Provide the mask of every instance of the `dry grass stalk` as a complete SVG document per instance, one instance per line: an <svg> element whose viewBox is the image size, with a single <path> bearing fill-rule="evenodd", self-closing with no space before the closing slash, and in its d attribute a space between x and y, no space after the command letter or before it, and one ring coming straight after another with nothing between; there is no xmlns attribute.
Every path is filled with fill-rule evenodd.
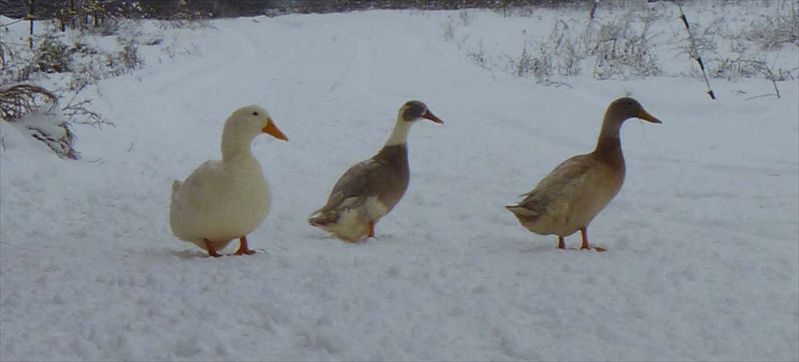
<svg viewBox="0 0 799 362"><path fill-rule="evenodd" d="M43 106L49 104L50 109L58 104L58 97L48 90L42 87L30 84L15 84L15 85L0 87L0 118L10 122L21 117L26 114L31 113Z"/></svg>

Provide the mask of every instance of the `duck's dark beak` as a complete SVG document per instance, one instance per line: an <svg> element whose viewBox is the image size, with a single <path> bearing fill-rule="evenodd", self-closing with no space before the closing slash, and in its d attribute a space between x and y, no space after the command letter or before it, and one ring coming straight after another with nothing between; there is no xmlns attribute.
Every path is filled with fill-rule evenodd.
<svg viewBox="0 0 799 362"><path fill-rule="evenodd" d="M283 132L279 130L271 118L269 118L266 125L262 129L263 132L268 134L280 140L287 141L288 141L288 139Z"/></svg>
<svg viewBox="0 0 799 362"><path fill-rule="evenodd" d="M421 117L427 119L436 123L443 124L443 121L436 116L431 112L428 109Z"/></svg>

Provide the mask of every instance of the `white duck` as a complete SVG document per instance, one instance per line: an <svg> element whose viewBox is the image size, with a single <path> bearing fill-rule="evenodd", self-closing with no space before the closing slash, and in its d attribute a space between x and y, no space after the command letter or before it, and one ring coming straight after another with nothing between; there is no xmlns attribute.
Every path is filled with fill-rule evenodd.
<svg viewBox="0 0 799 362"><path fill-rule="evenodd" d="M340 239L351 242L361 241L374 236L375 224L397 204L405 193L409 183L409 171L406 142L409 129L416 120L423 118L439 123L444 123L430 111L425 104L419 101L408 101L400 108L395 126L385 145L376 155L369 159L356 164L343 174L335 185L326 204L311 215L308 221L312 225L333 233Z"/></svg>
<svg viewBox="0 0 799 362"><path fill-rule="evenodd" d="M606 111L596 146L593 152L572 157L563 162L542 179L533 190L523 195L524 199L516 205L506 206L518 219L521 224L532 232L543 235L553 234L558 236L558 249L565 249L564 237L572 234L579 230L582 235L581 249L591 249L587 234L587 228L592 220L614 197L621 189L625 175L625 162L623 157L619 135L620 128L625 120L635 117L654 123L662 122L650 114L634 99L626 97L615 100L609 105ZM604 251L604 248L596 247L596 251Z"/></svg>
<svg viewBox="0 0 799 362"><path fill-rule="evenodd" d="M255 137L262 132L269 134L280 140L288 140L286 136L278 129L265 109L256 105L250 105L239 109L232 113L225 122L221 140L222 160L209 160L201 165L183 182L177 180L173 181L170 212L170 224L173 234L180 239L193 243L206 250L210 256L219 257L218 251L225 247L234 239L240 239L240 246L235 255L249 255L254 253L248 246L246 236L264 221L271 204L270 188L264 177L260 164L251 152L251 144Z"/></svg>

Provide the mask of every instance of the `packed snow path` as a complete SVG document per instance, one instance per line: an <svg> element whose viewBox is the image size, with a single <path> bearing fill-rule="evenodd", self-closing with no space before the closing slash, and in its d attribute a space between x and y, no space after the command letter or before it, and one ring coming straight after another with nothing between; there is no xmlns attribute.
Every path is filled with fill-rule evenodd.
<svg viewBox="0 0 799 362"><path fill-rule="evenodd" d="M79 128L80 162L61 161L3 124L0 181L0 360L440 360L790 360L799 357L799 116L796 81L780 83L783 98L744 99L750 94L765 93L771 85L764 81L716 82L718 101L708 101L700 80L689 78L659 78L621 82L571 78L569 87L545 87L477 67L440 34L448 12L372 11L348 14L304 15L213 21L208 29L167 31L168 40L185 47L169 58L158 48L142 49L148 66L136 73L101 82L95 102L98 111L116 123L116 128ZM233 109L251 103L263 104L291 140L284 144L261 136L253 146L274 192L273 208L265 223L249 237L252 247L266 250L254 256L213 258L171 236L167 221L170 184L207 159L218 158L221 123ZM621 132L628 173L622 192L588 229L593 242L608 248L606 253L555 250L555 238L528 233L505 208L566 157L592 150L606 104L628 91L664 123L658 126L629 120ZM411 185L402 203L377 226L377 238L355 245L334 240L306 224L307 215L322 204L336 179L349 165L372 155L384 143L400 105L408 99L421 99L446 123L440 128L422 122L410 134ZM485 12L479 21L509 21ZM579 246L577 234L566 243Z"/></svg>

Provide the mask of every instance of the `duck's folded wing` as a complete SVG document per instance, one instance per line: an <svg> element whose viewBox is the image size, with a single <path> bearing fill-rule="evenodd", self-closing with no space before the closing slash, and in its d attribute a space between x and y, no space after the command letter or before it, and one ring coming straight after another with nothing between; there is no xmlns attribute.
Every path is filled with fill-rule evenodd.
<svg viewBox="0 0 799 362"><path fill-rule="evenodd" d="M541 180L535 188L529 192L521 195L524 199L518 205L532 206L534 204L542 206L550 202L558 200L563 201L567 201L581 192L585 187L590 177L590 170L598 165L597 161L585 155L580 155L571 158L563 162Z"/></svg>
<svg viewBox="0 0 799 362"><path fill-rule="evenodd" d="M357 202L375 194L374 186L383 173L382 169L386 166L381 162L373 159L369 159L361 162L353 166L341 176L333 188L326 204L319 211L327 210L342 207L353 207Z"/></svg>

